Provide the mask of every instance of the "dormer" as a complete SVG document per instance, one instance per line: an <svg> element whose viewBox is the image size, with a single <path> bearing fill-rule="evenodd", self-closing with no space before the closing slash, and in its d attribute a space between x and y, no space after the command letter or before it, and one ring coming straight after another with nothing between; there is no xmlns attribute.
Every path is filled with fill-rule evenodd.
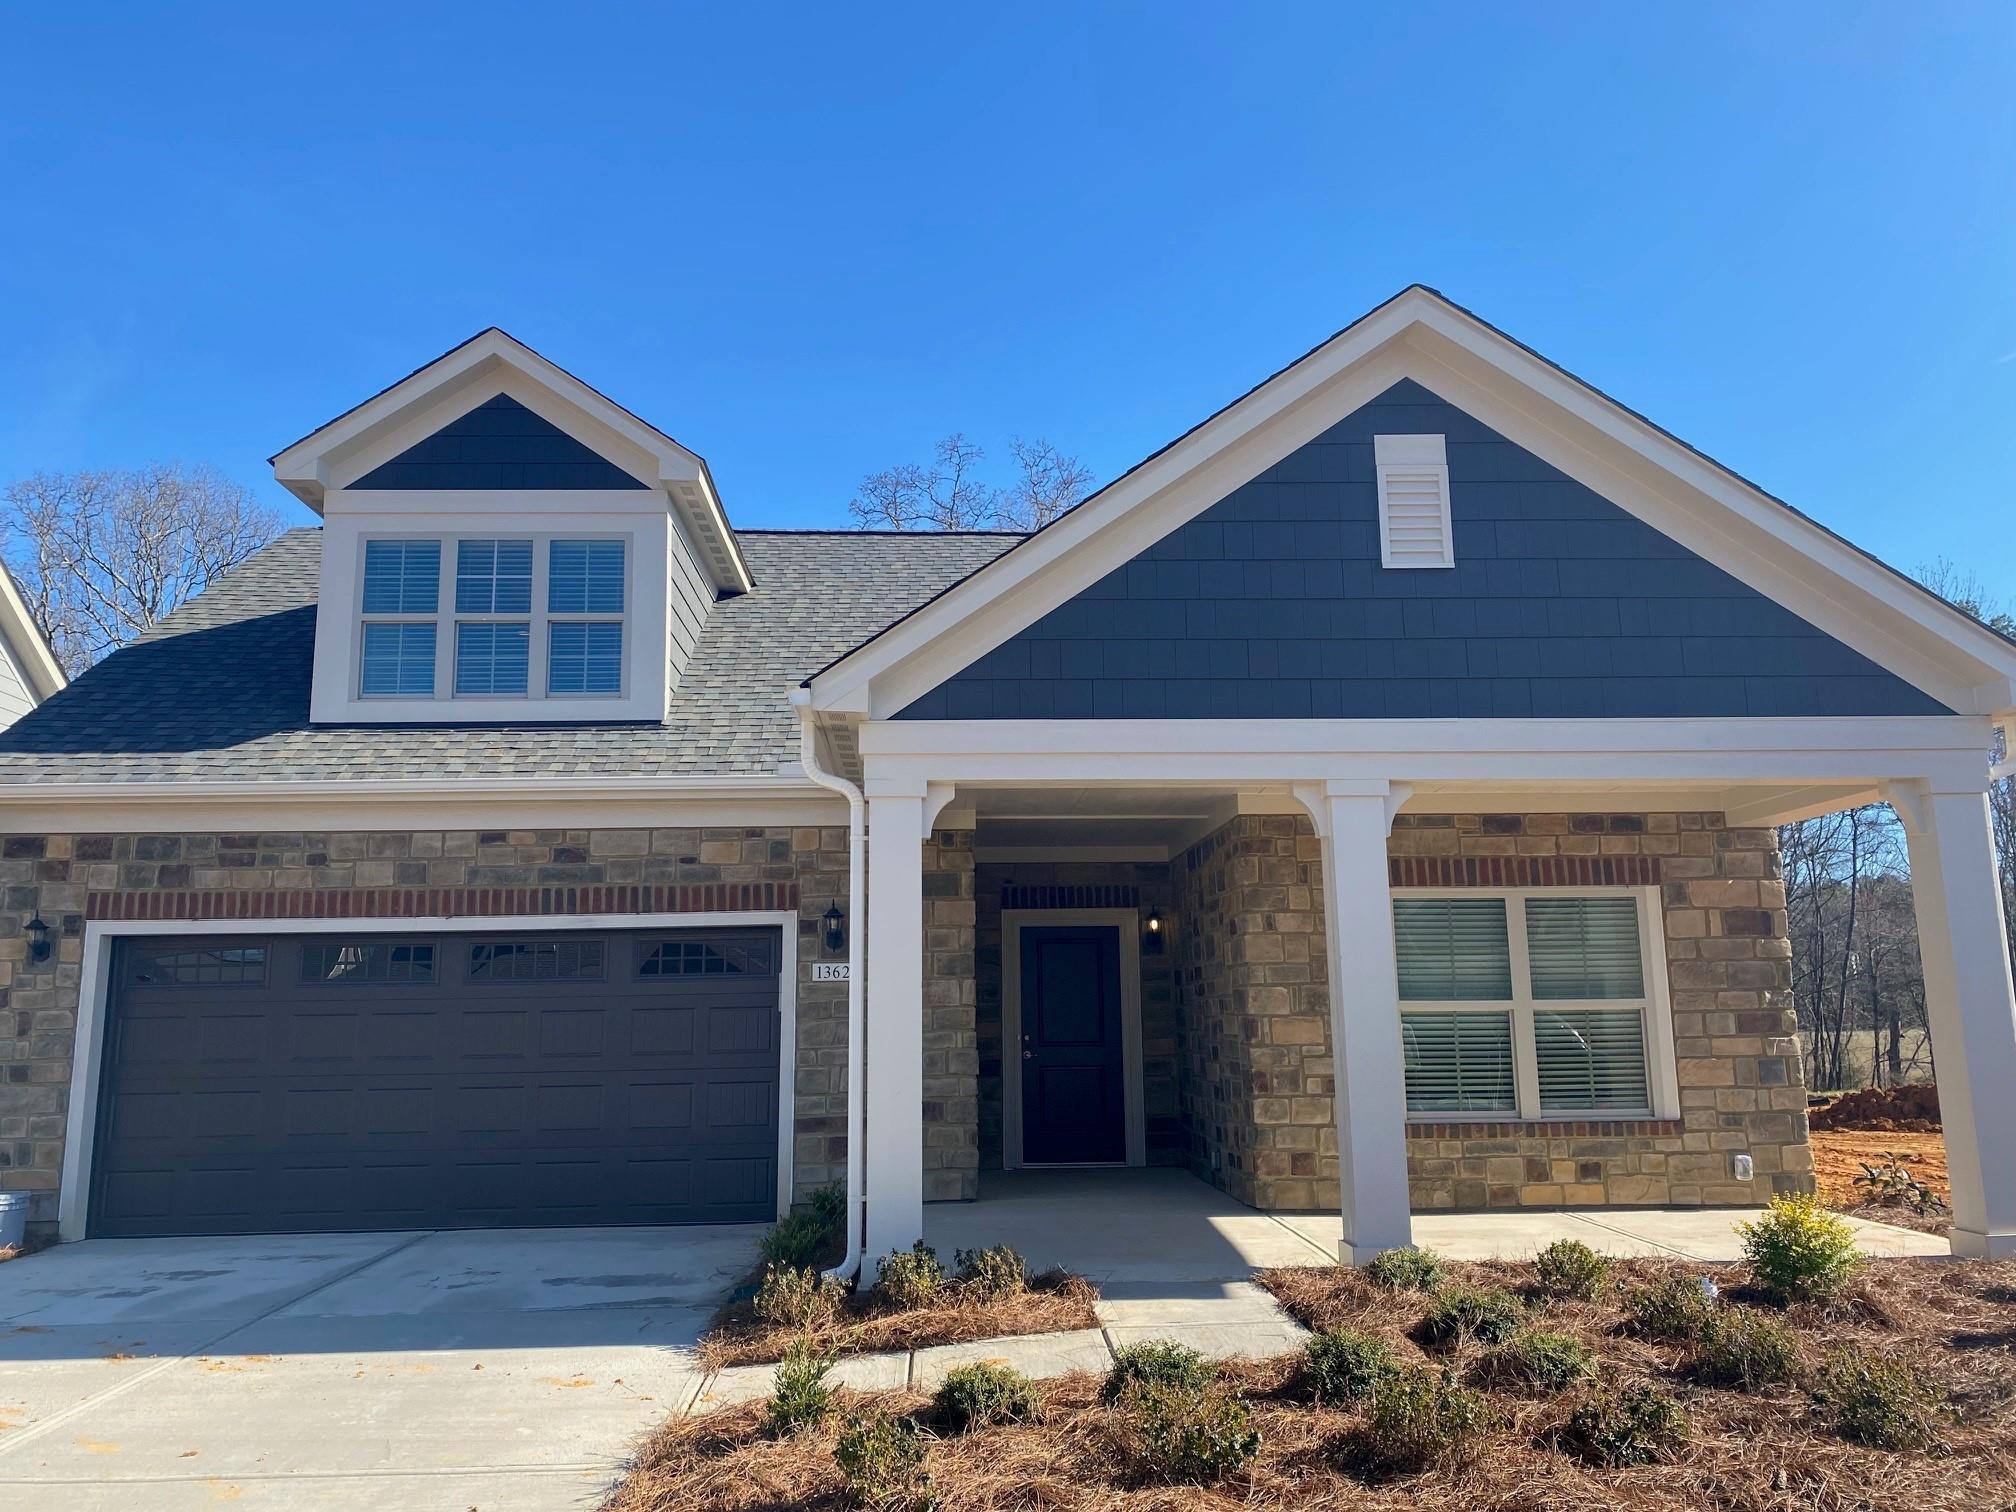
<svg viewBox="0 0 2016 1512"><path fill-rule="evenodd" d="M318 724L403 724L661 721L711 605L752 587L746 567L703 459L494 327L303 438L271 459L277 479L324 519L311 717Z"/></svg>

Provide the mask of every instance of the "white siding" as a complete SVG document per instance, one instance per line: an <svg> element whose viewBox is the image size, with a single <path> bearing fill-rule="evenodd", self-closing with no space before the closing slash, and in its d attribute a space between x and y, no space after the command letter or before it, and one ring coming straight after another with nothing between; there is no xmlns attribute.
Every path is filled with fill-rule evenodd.
<svg viewBox="0 0 2016 1512"><path fill-rule="evenodd" d="M675 692L715 597L712 582L699 563L683 523L675 517L668 555L668 690Z"/></svg>
<svg viewBox="0 0 2016 1512"><path fill-rule="evenodd" d="M37 702L30 685L11 648L0 639L0 730L10 726L34 708Z"/></svg>

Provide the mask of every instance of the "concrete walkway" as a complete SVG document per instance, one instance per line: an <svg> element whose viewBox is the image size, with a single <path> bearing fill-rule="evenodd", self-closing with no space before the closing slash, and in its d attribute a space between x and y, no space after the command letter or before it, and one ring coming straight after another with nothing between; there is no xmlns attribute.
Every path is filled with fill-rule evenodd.
<svg viewBox="0 0 2016 1512"><path fill-rule="evenodd" d="M596 1506L640 1435L690 1406L704 1379L691 1350L720 1296L753 1265L760 1226L544 1230L82 1242L0 1265L0 1505L48 1509L318 1508L367 1507L376 1512L571 1512Z"/></svg>

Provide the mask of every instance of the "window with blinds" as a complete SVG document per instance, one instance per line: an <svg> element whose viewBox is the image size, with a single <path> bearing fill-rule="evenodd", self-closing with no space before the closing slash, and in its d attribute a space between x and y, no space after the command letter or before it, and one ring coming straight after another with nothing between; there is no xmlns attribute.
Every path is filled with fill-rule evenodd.
<svg viewBox="0 0 2016 1512"><path fill-rule="evenodd" d="M1396 898L1393 904L1408 1112L1414 1117L1459 1116L1523 1117L1644 1116L1652 1112L1651 998L1648 992L1640 897L1630 891L1594 894L1498 894Z"/></svg>

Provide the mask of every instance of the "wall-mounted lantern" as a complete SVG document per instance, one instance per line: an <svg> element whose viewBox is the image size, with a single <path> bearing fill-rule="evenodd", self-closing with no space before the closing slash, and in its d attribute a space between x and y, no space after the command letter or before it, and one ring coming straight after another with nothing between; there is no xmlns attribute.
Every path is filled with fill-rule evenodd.
<svg viewBox="0 0 2016 1512"><path fill-rule="evenodd" d="M49 927L38 914L26 925L30 943L29 950L29 958L31 962L40 963L48 960L52 948L49 942Z"/></svg>
<svg viewBox="0 0 2016 1512"><path fill-rule="evenodd" d="M1160 955L1164 952L1165 936L1164 922L1157 907L1151 905L1146 919L1142 941L1142 952L1148 955Z"/></svg>
<svg viewBox="0 0 2016 1512"><path fill-rule="evenodd" d="M824 928L823 940L826 951L830 953L838 953L845 947L844 916L835 900L821 917Z"/></svg>

